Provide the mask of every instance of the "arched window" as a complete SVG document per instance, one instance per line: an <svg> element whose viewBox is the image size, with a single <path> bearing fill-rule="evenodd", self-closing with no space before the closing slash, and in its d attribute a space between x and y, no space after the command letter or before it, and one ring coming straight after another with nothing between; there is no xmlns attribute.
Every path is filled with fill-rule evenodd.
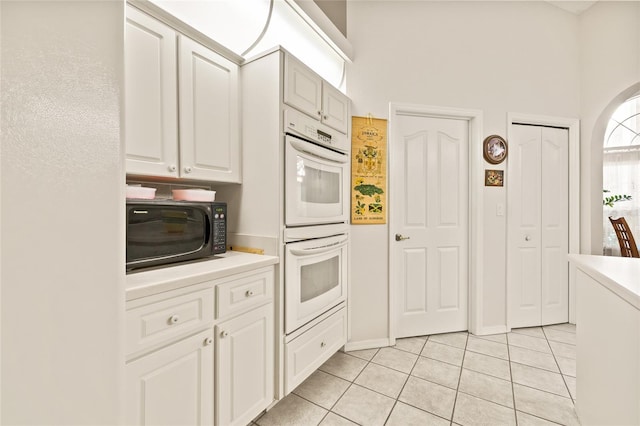
<svg viewBox="0 0 640 426"><path fill-rule="evenodd" d="M637 240L640 236L640 95L636 95L622 104L614 113L609 121L605 134L603 148L603 192L603 216L603 252L607 255L619 255L618 243L612 226L609 220L609 216L616 218L624 216Z"/></svg>

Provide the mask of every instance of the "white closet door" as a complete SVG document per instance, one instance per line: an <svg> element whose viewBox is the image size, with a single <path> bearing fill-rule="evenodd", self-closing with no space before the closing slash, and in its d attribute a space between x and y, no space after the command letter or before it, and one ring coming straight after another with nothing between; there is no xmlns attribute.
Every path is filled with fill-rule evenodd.
<svg viewBox="0 0 640 426"><path fill-rule="evenodd" d="M542 234L541 257L542 265L541 285L542 289L541 296L541 325L564 322L568 321L568 211L569 190L568 175L568 129L546 128L542 127L541 138L542 166L541 179L543 197L541 207Z"/></svg>
<svg viewBox="0 0 640 426"><path fill-rule="evenodd" d="M540 244L541 165L540 128L531 126L514 126L513 136L509 141L508 178L508 246L507 255L508 259L507 272L508 294L508 323L511 328L539 325L541 321L541 303L540 280L541 275Z"/></svg>
<svg viewBox="0 0 640 426"><path fill-rule="evenodd" d="M511 328L535 326L568 321L568 130L536 126L514 125L510 146L508 170L508 201L509 205L507 270L508 306L508 323Z"/></svg>

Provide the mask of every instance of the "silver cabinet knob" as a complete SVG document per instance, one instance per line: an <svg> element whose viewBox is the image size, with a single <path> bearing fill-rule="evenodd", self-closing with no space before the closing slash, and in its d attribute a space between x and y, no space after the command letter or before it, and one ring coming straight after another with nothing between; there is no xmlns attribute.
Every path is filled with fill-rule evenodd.
<svg viewBox="0 0 640 426"><path fill-rule="evenodd" d="M325 342L321 342L321 345L319 345L323 348L326 347L326 343Z"/></svg>
<svg viewBox="0 0 640 426"><path fill-rule="evenodd" d="M322 116L322 111L317 111L317 114L320 116Z"/></svg>
<svg viewBox="0 0 640 426"><path fill-rule="evenodd" d="M212 344L213 342L213 338L211 337L209 337L204 340L204 345L207 346Z"/></svg>
<svg viewBox="0 0 640 426"><path fill-rule="evenodd" d="M188 166L187 165L184 169L185 173L191 173L192 171L192 167Z"/></svg>
<svg viewBox="0 0 640 426"><path fill-rule="evenodd" d="M395 240L397 241L401 241L406 240L411 238L409 237L405 237L400 234L395 234Z"/></svg>
<svg viewBox="0 0 640 426"><path fill-rule="evenodd" d="M329 119L328 118L328 115L324 115L323 118L325 120Z"/></svg>
<svg viewBox="0 0 640 426"><path fill-rule="evenodd" d="M525 241L530 241L531 239L532 238L528 235L525 236Z"/></svg>
<svg viewBox="0 0 640 426"><path fill-rule="evenodd" d="M170 165L169 164L168 169L171 172L175 172L177 170L177 166L175 165Z"/></svg>
<svg viewBox="0 0 640 426"><path fill-rule="evenodd" d="M223 338L229 337L227 336L229 335L228 331L223 331L220 333L220 337Z"/></svg>
<svg viewBox="0 0 640 426"><path fill-rule="evenodd" d="M251 290L247 290L245 294L247 296L245 297L250 297L254 295L254 292Z"/></svg>
<svg viewBox="0 0 640 426"><path fill-rule="evenodd" d="M175 324L179 322L180 318L178 315L173 315L169 318L169 322L172 324Z"/></svg>

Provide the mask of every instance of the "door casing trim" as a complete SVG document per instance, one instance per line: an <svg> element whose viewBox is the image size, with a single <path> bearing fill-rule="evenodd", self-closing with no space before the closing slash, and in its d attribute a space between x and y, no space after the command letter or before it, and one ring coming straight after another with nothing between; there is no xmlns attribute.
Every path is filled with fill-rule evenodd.
<svg viewBox="0 0 640 426"><path fill-rule="evenodd" d="M474 334L482 334L482 324L483 252L482 248L483 240L483 201L482 197L484 177L483 173L482 136L483 112L479 110L390 102L389 107L389 145L394 144L396 119L397 115L406 115L463 120L468 121L469 131L469 226L468 313L468 330ZM388 226L388 237L387 241L389 257L388 262L388 299L389 303L388 316L390 346L395 344L397 332L395 288L390 284L394 282L392 271L391 239L395 232L392 226ZM394 209L389 209L389 224L393 224ZM393 193L389 193L389 205L392 205ZM388 169L394 160L390 155Z"/></svg>

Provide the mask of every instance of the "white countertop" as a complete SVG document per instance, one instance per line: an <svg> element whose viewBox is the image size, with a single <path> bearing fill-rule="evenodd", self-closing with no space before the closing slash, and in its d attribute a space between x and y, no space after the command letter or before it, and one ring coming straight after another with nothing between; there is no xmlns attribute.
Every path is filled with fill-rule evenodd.
<svg viewBox="0 0 640 426"><path fill-rule="evenodd" d="M138 272L133 272L126 275L125 288L127 301L207 281L280 263L278 257L230 251L206 260Z"/></svg>
<svg viewBox="0 0 640 426"><path fill-rule="evenodd" d="M568 259L580 269L633 306L640 310L640 259L635 258L570 254Z"/></svg>

